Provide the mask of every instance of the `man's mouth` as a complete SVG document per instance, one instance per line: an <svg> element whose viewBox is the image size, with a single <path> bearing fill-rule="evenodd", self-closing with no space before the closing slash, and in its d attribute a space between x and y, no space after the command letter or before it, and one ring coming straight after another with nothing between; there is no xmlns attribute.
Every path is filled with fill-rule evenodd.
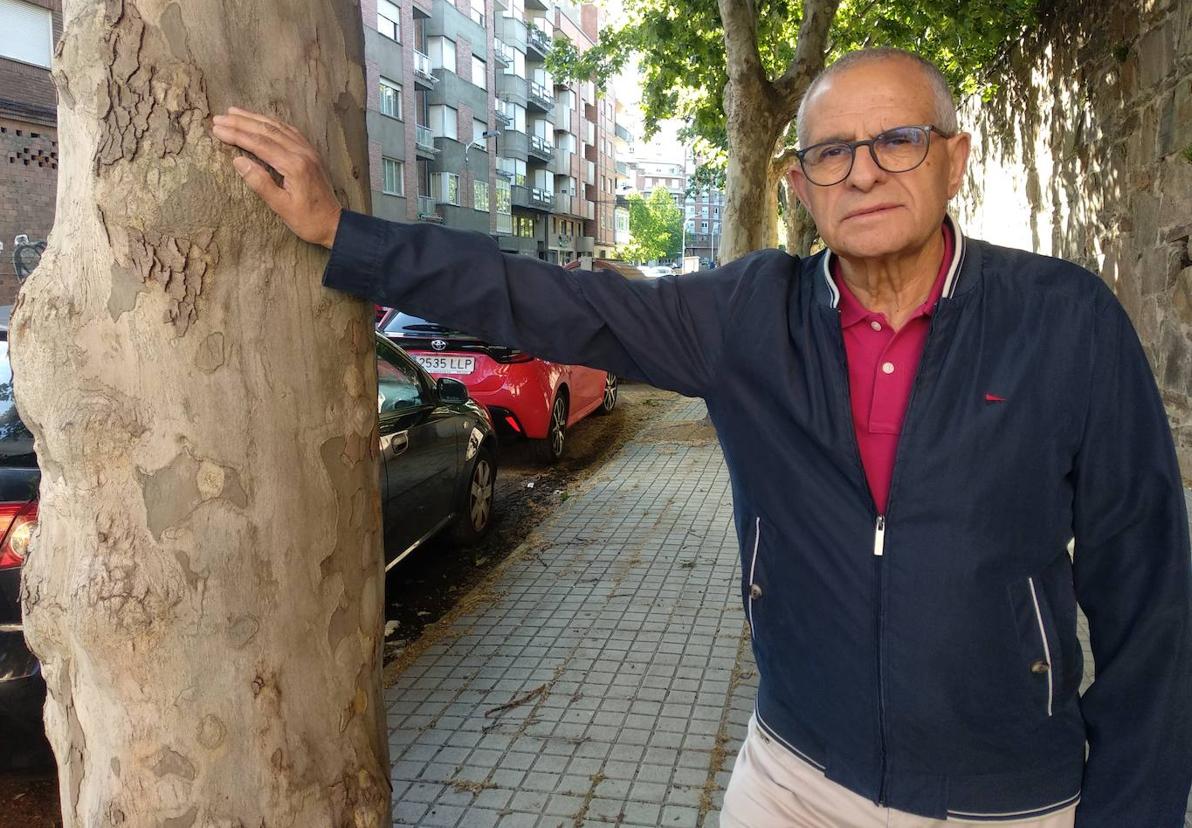
<svg viewBox="0 0 1192 828"><path fill-rule="evenodd" d="M845 220L879 215L891 211L900 205L892 204L879 204L852 211L845 216Z"/></svg>

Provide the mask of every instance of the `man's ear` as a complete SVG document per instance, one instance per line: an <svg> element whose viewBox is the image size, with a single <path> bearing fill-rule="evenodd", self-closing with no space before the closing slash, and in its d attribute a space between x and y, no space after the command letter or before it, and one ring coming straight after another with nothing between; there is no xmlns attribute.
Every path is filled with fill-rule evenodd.
<svg viewBox="0 0 1192 828"><path fill-rule="evenodd" d="M960 132L948 140L947 145L949 164L948 197L950 199L956 196L962 186L971 150L971 134L964 132Z"/></svg>
<svg viewBox="0 0 1192 828"><path fill-rule="evenodd" d="M807 192L810 186L800 167L797 164L787 172L786 177L787 182L790 189L796 196L799 202L810 212L809 204L807 196Z"/></svg>

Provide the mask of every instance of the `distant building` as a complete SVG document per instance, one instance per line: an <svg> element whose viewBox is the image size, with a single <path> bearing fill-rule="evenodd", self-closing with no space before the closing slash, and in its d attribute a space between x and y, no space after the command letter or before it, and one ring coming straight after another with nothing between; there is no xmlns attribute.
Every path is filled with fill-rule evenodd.
<svg viewBox="0 0 1192 828"><path fill-rule="evenodd" d="M368 115L374 214L395 220L433 222L492 234L502 250L566 264L582 255L611 255L615 242L615 149L612 139L616 106L611 97L598 96L593 84L559 82L546 71L545 60L555 38L566 38L582 50L592 47L599 34L598 10L594 5L536 0L415 0L399 4L384 0L365 0L363 7L369 92Z"/></svg>
<svg viewBox="0 0 1192 828"><path fill-rule="evenodd" d="M710 189L703 189L693 193L686 206L684 256L700 257L702 263L713 265L717 262L721 246L722 216L724 205L724 195L722 191Z"/></svg>
<svg viewBox="0 0 1192 828"><path fill-rule="evenodd" d="M56 106L56 92L50 76L53 48L62 29L61 0L0 0L0 244L0 304L12 304L20 286L13 257L17 236L25 236L32 245L20 259L24 265L37 262L36 244L47 239L54 219L58 157Z"/></svg>

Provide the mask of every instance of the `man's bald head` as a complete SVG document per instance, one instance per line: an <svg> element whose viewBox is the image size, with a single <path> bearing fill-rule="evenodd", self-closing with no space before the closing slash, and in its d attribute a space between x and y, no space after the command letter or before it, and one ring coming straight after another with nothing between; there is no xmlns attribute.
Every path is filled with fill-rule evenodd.
<svg viewBox="0 0 1192 828"><path fill-rule="evenodd" d="M933 125L945 135L955 134L958 130L956 107L947 81L935 65L918 55L908 51L891 47L881 47L854 51L845 55L823 70L810 84L800 103L796 123L798 142L801 147L807 146L810 125L806 118L809 103L820 90L823 85L834 77L857 66L877 62L891 62L893 72L920 73L930 86L935 104L935 118Z"/></svg>

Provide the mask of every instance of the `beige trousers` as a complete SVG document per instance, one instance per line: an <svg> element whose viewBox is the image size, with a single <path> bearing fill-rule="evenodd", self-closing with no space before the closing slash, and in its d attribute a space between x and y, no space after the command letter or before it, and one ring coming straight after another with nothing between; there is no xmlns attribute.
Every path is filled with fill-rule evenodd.
<svg viewBox="0 0 1192 828"><path fill-rule="evenodd" d="M946 821L923 817L880 806L828 779L822 773L775 742L751 718L747 737L738 755L724 799L720 828L940 828L968 822L955 817ZM1024 820L979 824L1027 828L1073 828L1076 805L1055 813Z"/></svg>

